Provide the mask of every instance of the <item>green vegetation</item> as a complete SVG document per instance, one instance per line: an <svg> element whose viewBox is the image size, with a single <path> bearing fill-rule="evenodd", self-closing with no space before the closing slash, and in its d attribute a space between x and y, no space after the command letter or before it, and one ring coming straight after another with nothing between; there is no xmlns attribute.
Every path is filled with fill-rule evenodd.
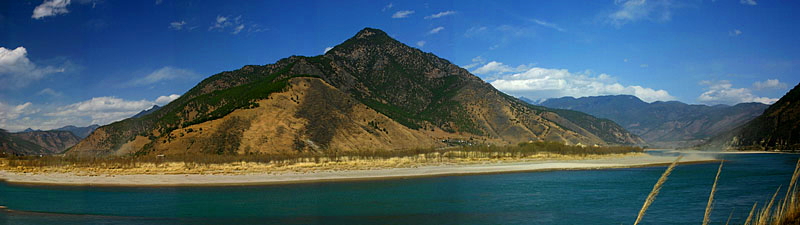
<svg viewBox="0 0 800 225"><path fill-rule="evenodd" d="M80 145L80 152L87 155L111 153L118 150L124 143L134 140L136 136L144 136L153 141L168 135L174 130L224 117L236 110L257 107L257 100L269 98L270 94L285 90L290 78L306 76L318 77L337 89L349 99L351 97L395 121L411 129L437 127L449 132L461 132L484 136L488 129L478 124L477 120L497 122L504 126L510 123L503 115L492 115L481 117L471 114L474 105L466 106L472 102L487 102L488 106L482 105L493 109L497 104L506 105L505 98L496 98L496 94L503 94L465 70L444 59L408 46L393 39L381 30L367 28L323 55L313 57L293 56L265 66L245 66L238 70L222 72L204 80L179 98L156 111L138 118L127 119L100 128L107 136L99 137L99 141ZM308 107L298 117L309 119L310 124L301 136L310 137L314 149L324 149L338 128L348 121L339 121L327 111ZM610 121L593 121L591 116L585 115L592 124L570 124L566 129L579 130L579 135L589 135L581 127L613 144L634 144L625 131ZM158 145L152 143L137 151L135 155L146 155ZM342 103L336 105L327 105L329 110L347 110ZM523 104L512 104L524 111L541 111L536 107L525 108ZM298 140L295 145L306 150L305 140ZM323 99L333 104L336 98ZM465 100L466 95L479 100ZM532 119L526 125L535 124ZM174 137L166 137L167 143ZM303 100L303 105L311 102ZM218 152L229 152L223 149ZM302 101L292 98L296 102Z"/></svg>
<svg viewBox="0 0 800 225"><path fill-rule="evenodd" d="M800 150L800 117L800 83L769 107L761 115L739 127L727 132L712 138L706 143L699 147L705 149L760 150Z"/></svg>
<svg viewBox="0 0 800 225"><path fill-rule="evenodd" d="M211 77L205 80L199 85L188 92L184 96L153 113L137 118L132 118L117 122L105 127L106 131L111 136L106 140L111 149L116 149L126 142L132 140L137 135L150 137L152 141L159 137L151 135L150 131L157 130L161 136L166 135L173 130L224 117L237 109L258 107L256 100L268 98L270 94L284 90L287 86L289 79L297 77L314 77L307 75L286 75L294 64L289 62L286 66L275 72L265 76L259 76L263 71L255 69L249 73L242 70L231 72L225 72ZM203 93L197 88L204 84L208 84L223 80L234 75L237 79L252 80L247 83L229 88ZM146 147L143 152L149 151Z"/></svg>
<svg viewBox="0 0 800 225"><path fill-rule="evenodd" d="M369 69L365 70L352 70L348 71L367 87L368 91L354 90L351 94L362 103L411 129L421 129L427 122L450 132L458 131L482 135L483 131L476 126L461 103L453 99L464 86L468 85L470 81L445 67L450 63L431 54L406 46L390 37L382 31L377 29L366 28L354 37L335 47L329 52L350 52L358 49L367 51L363 58L350 63L351 59L332 56L338 61ZM440 77L429 77L425 75L435 69L448 75ZM357 38L366 33L373 33L367 38ZM329 62L324 62L318 68L329 66ZM370 69L380 67L380 70Z"/></svg>
<svg viewBox="0 0 800 225"><path fill-rule="evenodd" d="M288 78L275 80L280 76L288 72L293 64L291 64L277 72L256 81L226 89L215 91L197 96L186 102L177 106L176 109L191 110L195 111L199 114L190 120L184 122L185 118L189 118L187 111L180 111L167 114L158 120L162 129L161 133L166 133L180 127L184 127L220 118L232 112L236 109L257 107L256 100L267 98L272 93L283 90L288 85ZM178 124L182 121L184 121L179 127Z"/></svg>

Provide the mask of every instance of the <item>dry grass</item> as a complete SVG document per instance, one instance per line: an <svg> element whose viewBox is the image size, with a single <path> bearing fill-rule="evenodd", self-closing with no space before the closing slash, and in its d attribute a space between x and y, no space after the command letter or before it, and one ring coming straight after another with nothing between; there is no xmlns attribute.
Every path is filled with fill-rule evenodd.
<svg viewBox="0 0 800 225"><path fill-rule="evenodd" d="M784 198L775 205L775 200L780 192L781 188L779 186L765 207L757 211L758 202L754 203L744 223L746 225L785 225L787 224L800 225L800 196L797 189L797 181L800 176L800 160L798 160L793 174ZM667 169L655 185L645 201L634 225L639 223L650 205L654 201L656 196L677 162L677 159ZM716 177L714 179L714 185L711 186L711 193L708 197L708 201L703 218L703 224L709 224L714 202L714 196L716 192L720 173L721 175L723 162L720 162ZM734 212L732 210L725 224L729 224Z"/></svg>
<svg viewBox="0 0 800 225"><path fill-rule="evenodd" d="M800 225L800 195L798 195L797 181L800 176L800 160L798 160L787 190L783 199L776 203L776 199L781 190L781 186L777 189L765 207L757 211L758 202L754 203L744 223L746 225L782 225L789 224ZM649 206L655 198L664 183L674 167L674 162L664 173L658 181L649 195L634 224L638 224ZM710 215L713 209L714 198L723 163L721 162L716 175L704 214L703 224L709 224L710 220ZM731 213L726 223L728 224L733 214Z"/></svg>
<svg viewBox="0 0 800 225"><path fill-rule="evenodd" d="M580 159L593 159L628 156L642 153L639 147L585 147L571 146L555 143L541 142L543 143L527 143L514 146L502 146L460 147L445 149L416 149L385 151L374 150L368 151L330 152L299 152L293 155L237 154L195 154L156 156L97 158L84 158L52 156L48 157L28 157L0 159L0 170L25 173L68 173L90 175L112 174L116 175L127 174L235 174L258 173L307 172L340 170L353 170L414 167L432 165L465 164L559 159L563 160Z"/></svg>
<svg viewBox="0 0 800 225"><path fill-rule="evenodd" d="M719 178L723 165L724 161L721 161L715 179L714 184L713 182L712 188L707 204L704 215L703 223L701 224L706 225L708 224L710 220L710 216L713 208L713 202L716 189Z"/></svg>
<svg viewBox="0 0 800 225"><path fill-rule="evenodd" d="M780 186L776 191L772 198L766 207L760 210L752 222L748 221L744 224L763 225L800 224L800 199L800 195L798 195L796 182L800 176L800 161L799 159L795 169L785 195L783 199L773 208L774 201L780 190Z"/></svg>
<svg viewBox="0 0 800 225"><path fill-rule="evenodd" d="M638 215L634 225L638 224L641 220L649 207L654 201L660 190L665 182L666 182L668 177L678 162L683 156L679 156L666 170L659 179L655 185L653 189L648 196Z"/></svg>
<svg viewBox="0 0 800 225"><path fill-rule="evenodd" d="M750 224L750 223L752 220L755 210L757 206L757 202L755 203L754 203L752 208L744 224Z"/></svg>

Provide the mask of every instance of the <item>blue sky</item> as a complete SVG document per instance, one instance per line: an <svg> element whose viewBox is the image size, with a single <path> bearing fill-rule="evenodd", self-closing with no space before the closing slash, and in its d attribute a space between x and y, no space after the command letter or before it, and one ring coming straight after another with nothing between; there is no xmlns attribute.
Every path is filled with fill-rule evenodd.
<svg viewBox="0 0 800 225"><path fill-rule="evenodd" d="M648 102L675 100L697 104L734 104L742 102L774 102L800 81L794 71L800 68L800 15L797 1L724 0L710 1L679 0L534 1L300 1L289 4L285 1L175 1L46 0L42 1L5 1L0 4L0 128L16 131L27 128L48 129L69 125L105 124L128 117L155 104L166 104L208 76L247 65L269 64L292 55L317 55L349 38L364 27L379 28L406 44L437 55L465 68L507 93L536 100L556 97L633 94Z"/></svg>

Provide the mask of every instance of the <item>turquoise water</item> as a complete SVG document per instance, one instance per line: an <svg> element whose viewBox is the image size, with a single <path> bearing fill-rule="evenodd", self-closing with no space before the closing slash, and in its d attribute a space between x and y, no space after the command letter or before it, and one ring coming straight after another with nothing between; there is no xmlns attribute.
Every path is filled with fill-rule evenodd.
<svg viewBox="0 0 800 225"><path fill-rule="evenodd" d="M639 168L580 171L557 171L348 182L255 186L209 187L176 187L154 188L20 186L0 182L0 204L16 211L0 213L0 224L224 224L238 223L255 224L273 223L296 224L360 224L364 223L399 224L632 224L644 200L666 167ZM780 185L787 185L799 155L791 154L739 154L720 156L727 160L719 181L712 221L723 224L733 211L732 224L742 224L755 201L763 205ZM678 165L644 218L643 224L696 224L702 221L705 206L718 164Z"/></svg>

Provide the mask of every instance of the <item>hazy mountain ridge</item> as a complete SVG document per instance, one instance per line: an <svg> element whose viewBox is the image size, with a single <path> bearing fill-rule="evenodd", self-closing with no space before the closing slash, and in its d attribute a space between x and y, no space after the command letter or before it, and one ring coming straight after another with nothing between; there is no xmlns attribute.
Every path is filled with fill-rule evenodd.
<svg viewBox="0 0 800 225"><path fill-rule="evenodd" d="M722 105L709 106L703 105L691 105L676 101L647 103L634 96L626 95L618 95L616 96L600 96L576 98L568 97L549 99L540 104L544 106L556 108L569 109L585 112L598 117L611 119L624 127L631 132L640 136L653 147L671 148L692 146L701 143L711 137L727 131L745 123L761 114L769 106L761 103L743 103L732 106Z"/></svg>
<svg viewBox="0 0 800 225"><path fill-rule="evenodd" d="M199 147L213 139L226 144L221 153L314 151L330 149L349 150L362 148L387 149L443 146L440 140L459 139L483 143L508 144L534 140L555 140L575 144L641 144L642 140L609 120L598 119L583 113L533 106L502 93L469 72L445 60L398 42L379 30L367 28L323 55L313 57L293 56L265 66L245 66L238 70L225 72L207 78L176 100L156 111L138 118L131 118L102 127L71 150L69 154L148 154L152 152L211 151L215 149Z"/></svg>
<svg viewBox="0 0 800 225"><path fill-rule="evenodd" d="M22 139L14 136L6 131L7 130L0 129L0 154L17 155L33 155L44 154L47 150L36 144Z"/></svg>
<svg viewBox="0 0 800 225"><path fill-rule="evenodd" d="M87 136L100 125L93 125L85 127L77 127L72 125L45 131L28 128L20 132L12 133L2 130L3 136L0 140L0 152L16 155L47 155L60 153L76 144L83 138Z"/></svg>
<svg viewBox="0 0 800 225"><path fill-rule="evenodd" d="M39 152L39 154L55 154L60 153L76 144L80 141L80 138L75 135L70 131L49 130L51 131L42 131L22 132L9 134L12 136L29 142L37 145L43 148L45 152Z"/></svg>
<svg viewBox="0 0 800 225"><path fill-rule="evenodd" d="M712 138L705 144L699 147L703 149L746 150L800 150L800 83L777 101L766 109L763 114L752 120L727 132L721 134Z"/></svg>
<svg viewBox="0 0 800 225"><path fill-rule="evenodd" d="M70 125L55 129L53 130L56 131L68 131L72 133L76 136L81 139L85 138L88 136L96 129L101 126L96 124L84 127L78 127Z"/></svg>

